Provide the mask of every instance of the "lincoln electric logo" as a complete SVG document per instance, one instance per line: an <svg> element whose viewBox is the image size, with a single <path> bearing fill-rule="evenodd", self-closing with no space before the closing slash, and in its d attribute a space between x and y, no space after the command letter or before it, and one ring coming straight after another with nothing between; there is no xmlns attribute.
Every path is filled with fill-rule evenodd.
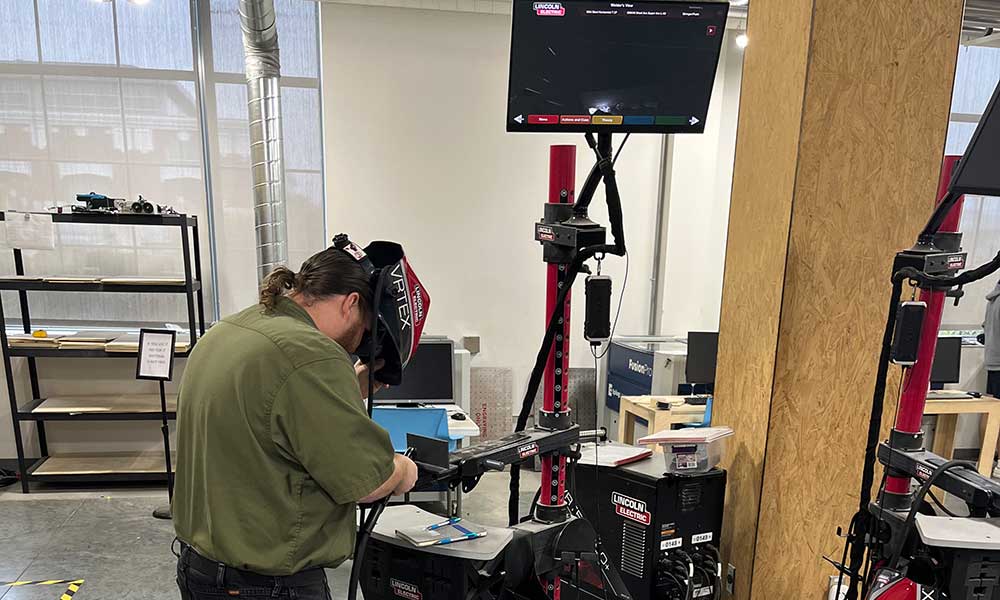
<svg viewBox="0 0 1000 600"><path fill-rule="evenodd" d="M645 376L652 376L652 367L638 362L629 358L628 363L628 368L632 371Z"/></svg>
<svg viewBox="0 0 1000 600"><path fill-rule="evenodd" d="M398 580L394 578L390 578L390 586L395 595L408 600L422 600L422 595L416 585Z"/></svg>
<svg viewBox="0 0 1000 600"><path fill-rule="evenodd" d="M613 492L612 497L612 502L618 515L646 526L651 525L651 514L647 512L645 502L623 495L617 492Z"/></svg>
<svg viewBox="0 0 1000 600"><path fill-rule="evenodd" d="M532 444L523 445L518 448L518 453L520 458L522 459L538 454L539 450L537 443L530 443Z"/></svg>
<svg viewBox="0 0 1000 600"><path fill-rule="evenodd" d="M560 17L565 16L566 11L561 2L534 2L533 7L537 16L558 16Z"/></svg>

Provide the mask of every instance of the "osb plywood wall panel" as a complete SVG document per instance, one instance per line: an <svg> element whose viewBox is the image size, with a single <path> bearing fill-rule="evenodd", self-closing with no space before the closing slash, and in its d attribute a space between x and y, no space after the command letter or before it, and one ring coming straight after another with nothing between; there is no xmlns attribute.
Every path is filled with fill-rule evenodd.
<svg viewBox="0 0 1000 600"><path fill-rule="evenodd" d="M814 0L811 46L781 314L760 513L760 522L751 597L755 600L823 597L829 570L820 556L838 554L842 543L834 536L837 525L846 525L857 506L857 490L878 353L887 307L889 270L894 252L912 244L932 209L944 144L962 13L962 0L912 0L892 3L863 0Z"/></svg>
<svg viewBox="0 0 1000 600"><path fill-rule="evenodd" d="M745 54L720 324L720 338L714 422L733 427L737 435L729 441L724 467L730 470L721 550L725 561L736 565L735 598L749 598L767 430L789 226L804 93L811 0L754 0L748 23L748 35L753 41Z"/></svg>

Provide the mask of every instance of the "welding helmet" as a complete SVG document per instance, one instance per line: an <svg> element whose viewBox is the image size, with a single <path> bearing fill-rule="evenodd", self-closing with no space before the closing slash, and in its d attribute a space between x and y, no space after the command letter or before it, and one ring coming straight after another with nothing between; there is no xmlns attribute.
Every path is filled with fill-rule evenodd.
<svg viewBox="0 0 1000 600"><path fill-rule="evenodd" d="M363 249L351 242L346 234L339 234L333 239L334 247L343 251L355 259L368 275L372 301L370 316L373 327L366 332L356 352L357 356L366 364L379 359L384 360L384 366L375 373L375 379L389 385L399 385L402 381L402 372L417 349L430 304L430 299L408 262L401 245L386 241L374 241Z"/></svg>

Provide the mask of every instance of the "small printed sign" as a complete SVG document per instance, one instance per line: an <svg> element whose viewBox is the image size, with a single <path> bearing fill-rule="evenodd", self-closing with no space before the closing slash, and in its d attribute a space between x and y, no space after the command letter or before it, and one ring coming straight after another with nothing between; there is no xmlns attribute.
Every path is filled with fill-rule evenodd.
<svg viewBox="0 0 1000 600"><path fill-rule="evenodd" d="M683 547L683 538L673 538L675 539L662 540L660 544L660 550L668 550Z"/></svg>
<svg viewBox="0 0 1000 600"><path fill-rule="evenodd" d="M140 334L136 379L168 381L172 379L173 363L175 346L176 332L171 330L163 330L141 329Z"/></svg>
<svg viewBox="0 0 1000 600"><path fill-rule="evenodd" d="M713 533L711 532L693 535L692 538L692 544L698 544L702 543L711 542L713 538Z"/></svg>

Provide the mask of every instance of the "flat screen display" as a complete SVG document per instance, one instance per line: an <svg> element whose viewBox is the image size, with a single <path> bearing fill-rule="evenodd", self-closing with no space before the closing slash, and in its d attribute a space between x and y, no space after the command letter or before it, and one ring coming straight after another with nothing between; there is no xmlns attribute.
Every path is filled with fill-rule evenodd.
<svg viewBox="0 0 1000 600"><path fill-rule="evenodd" d="M939 337L937 342L930 380L931 384L955 384L960 383L961 371L961 360L962 338L958 337Z"/></svg>
<svg viewBox="0 0 1000 600"><path fill-rule="evenodd" d="M386 386L374 395L374 404L393 404L417 402L421 403L454 404L453 378L454 344L450 340L422 340L403 373L402 383L398 386Z"/></svg>
<svg viewBox="0 0 1000 600"><path fill-rule="evenodd" d="M687 353L685 378L689 384L714 384L717 360L719 332L688 332Z"/></svg>
<svg viewBox="0 0 1000 600"><path fill-rule="evenodd" d="M953 182L952 191L959 193L1000 196L1000 171L997 167L997 162L1000 158L1000 108L998 108L998 96L1000 96L1000 85L998 85L960 163Z"/></svg>
<svg viewBox="0 0 1000 600"><path fill-rule="evenodd" d="M544 1L534 0L514 0L507 119L508 132L566 132L703 133L730 6L725 2L707 2L583 0Z"/></svg>

